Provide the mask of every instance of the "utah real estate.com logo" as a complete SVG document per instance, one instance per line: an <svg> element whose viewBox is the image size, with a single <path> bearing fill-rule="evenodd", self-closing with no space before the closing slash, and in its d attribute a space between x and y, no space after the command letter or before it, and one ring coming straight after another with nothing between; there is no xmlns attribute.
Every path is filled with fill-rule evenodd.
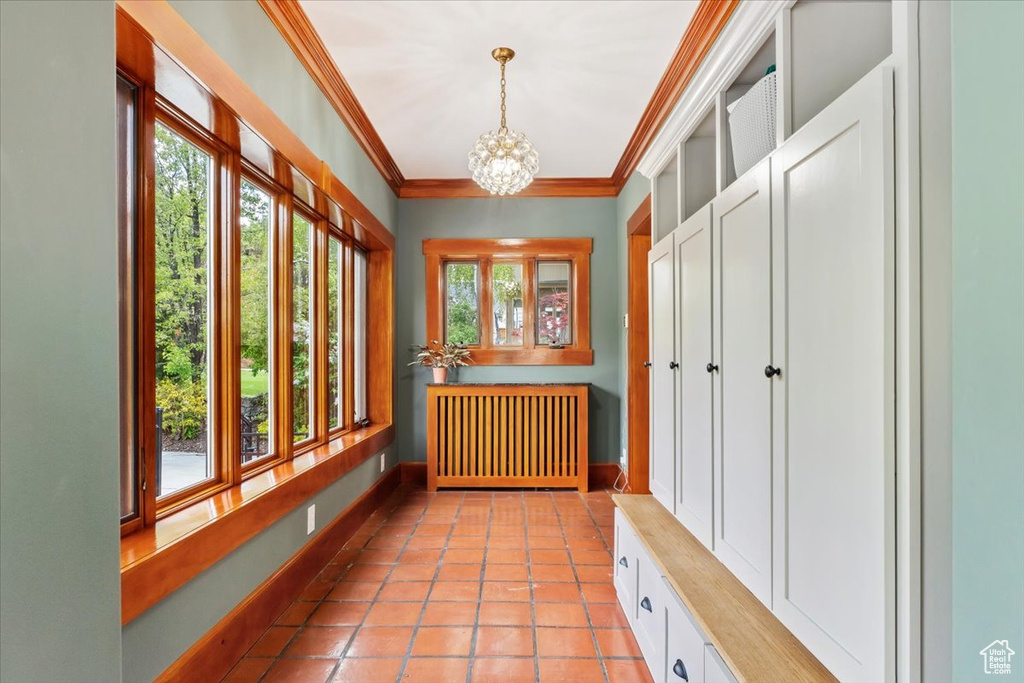
<svg viewBox="0 0 1024 683"><path fill-rule="evenodd" d="M983 661L985 674L1011 674L1011 658L1015 653L1009 646L1007 640L996 640L980 651Z"/></svg>

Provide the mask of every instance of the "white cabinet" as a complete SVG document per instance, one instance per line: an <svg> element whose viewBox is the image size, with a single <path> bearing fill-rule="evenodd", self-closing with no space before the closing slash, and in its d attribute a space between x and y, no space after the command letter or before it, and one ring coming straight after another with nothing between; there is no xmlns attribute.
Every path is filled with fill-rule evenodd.
<svg viewBox="0 0 1024 683"><path fill-rule="evenodd" d="M731 185L714 200L712 208L715 249L714 307L715 321L715 380L714 479L715 485L714 554L763 602L771 608L772 537L771 380L765 375L771 360L771 336L772 316L770 160L765 160Z"/></svg>
<svg viewBox="0 0 1024 683"><path fill-rule="evenodd" d="M675 354L675 314L673 240L671 234L654 245L649 255L649 281L650 397L650 454L649 475L651 492L670 512L674 512L675 490L676 404L675 400L677 365Z"/></svg>
<svg viewBox="0 0 1024 683"><path fill-rule="evenodd" d="M891 70L880 68L869 74L791 137L772 157L774 230L774 312L787 324L774 327L774 356L782 370L774 382L774 610L781 621L841 679L883 681L895 677L893 642L895 606L894 399L894 326L893 82ZM726 426L726 462L735 431ZM728 355L723 360L723 379L730 367Z"/></svg>
<svg viewBox="0 0 1024 683"><path fill-rule="evenodd" d="M666 614L664 590L662 584L662 575L659 568L642 547L637 562L638 586L636 596L635 618L633 630L642 653L656 683L662 683L665 679L664 665L665 661Z"/></svg>
<svg viewBox="0 0 1024 683"><path fill-rule="evenodd" d="M678 373L677 396L677 432L675 498L675 515L710 550L713 546L712 387L712 322L711 299L712 277L712 242L711 207L710 203L697 211L674 231L676 302L676 329Z"/></svg>
<svg viewBox="0 0 1024 683"><path fill-rule="evenodd" d="M665 662L665 680L669 683L703 683L705 679L704 654L706 638L696 624L693 618L667 580L663 579L664 599L667 616L667 624Z"/></svg>
<svg viewBox="0 0 1024 683"><path fill-rule="evenodd" d="M616 508L615 515L615 524L614 583L618 600L625 614L629 616L635 612L635 599L637 584L637 541L628 523L624 520L620 511Z"/></svg>

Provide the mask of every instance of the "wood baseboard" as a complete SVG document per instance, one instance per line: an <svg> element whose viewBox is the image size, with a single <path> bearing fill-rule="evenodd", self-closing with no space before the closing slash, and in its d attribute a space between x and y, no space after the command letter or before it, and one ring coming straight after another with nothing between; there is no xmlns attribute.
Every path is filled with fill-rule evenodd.
<svg viewBox="0 0 1024 683"><path fill-rule="evenodd" d="M220 680L292 602L353 534L405 479L404 463L386 473L337 517L319 534L302 548L222 619L156 679L160 683Z"/></svg>
<svg viewBox="0 0 1024 683"><path fill-rule="evenodd" d="M589 486L591 490L613 485L621 472L620 466L616 463L590 463L588 469ZM401 470L401 483L405 483L421 485L426 485L427 477L426 462L402 462L400 466Z"/></svg>

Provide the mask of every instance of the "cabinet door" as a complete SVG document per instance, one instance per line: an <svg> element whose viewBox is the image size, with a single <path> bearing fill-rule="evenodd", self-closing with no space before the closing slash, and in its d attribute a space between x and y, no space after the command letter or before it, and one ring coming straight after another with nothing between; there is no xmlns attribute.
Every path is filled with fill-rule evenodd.
<svg viewBox="0 0 1024 683"><path fill-rule="evenodd" d="M709 549L713 548L712 528L713 524L712 378L707 368L712 359L712 323L711 298L712 272L711 207L707 204L678 228L675 234L675 270L677 313L678 382L677 393L678 415L677 432L676 499L675 516Z"/></svg>
<svg viewBox="0 0 1024 683"><path fill-rule="evenodd" d="M673 250L673 239L670 235L653 246L649 256L649 279L650 389L650 461L649 470L651 494L670 511L674 513L675 441L675 381L676 377L675 342L675 317Z"/></svg>
<svg viewBox="0 0 1024 683"><path fill-rule="evenodd" d="M894 418L894 244L892 71L881 67L869 74L790 138L773 157L775 307L780 323L775 328L775 358L782 371L775 379L774 422L775 613L839 679L883 681L895 679Z"/></svg>
<svg viewBox="0 0 1024 683"><path fill-rule="evenodd" d="M772 533L771 520L771 382L764 371L771 359L771 243L770 161L766 159L719 195L712 207L716 253L715 298L716 362L720 369L715 375L716 414L715 447L715 494L714 553L761 601L771 608Z"/></svg>

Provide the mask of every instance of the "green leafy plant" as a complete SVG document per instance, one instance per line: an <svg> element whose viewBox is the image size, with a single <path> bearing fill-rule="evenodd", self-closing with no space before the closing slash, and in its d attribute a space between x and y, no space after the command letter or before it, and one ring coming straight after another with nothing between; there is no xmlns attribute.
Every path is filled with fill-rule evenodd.
<svg viewBox="0 0 1024 683"><path fill-rule="evenodd" d="M442 345L435 340L426 345L416 345L411 348L416 352L415 360L407 365L412 366L419 366L435 368L450 368L468 365L471 361L471 351L463 345L449 342Z"/></svg>
<svg viewBox="0 0 1024 683"><path fill-rule="evenodd" d="M206 423L207 401L205 386L200 382L179 383L170 379L162 379L156 385L156 403L163 408L163 429L172 434L179 440L192 439L200 434Z"/></svg>

